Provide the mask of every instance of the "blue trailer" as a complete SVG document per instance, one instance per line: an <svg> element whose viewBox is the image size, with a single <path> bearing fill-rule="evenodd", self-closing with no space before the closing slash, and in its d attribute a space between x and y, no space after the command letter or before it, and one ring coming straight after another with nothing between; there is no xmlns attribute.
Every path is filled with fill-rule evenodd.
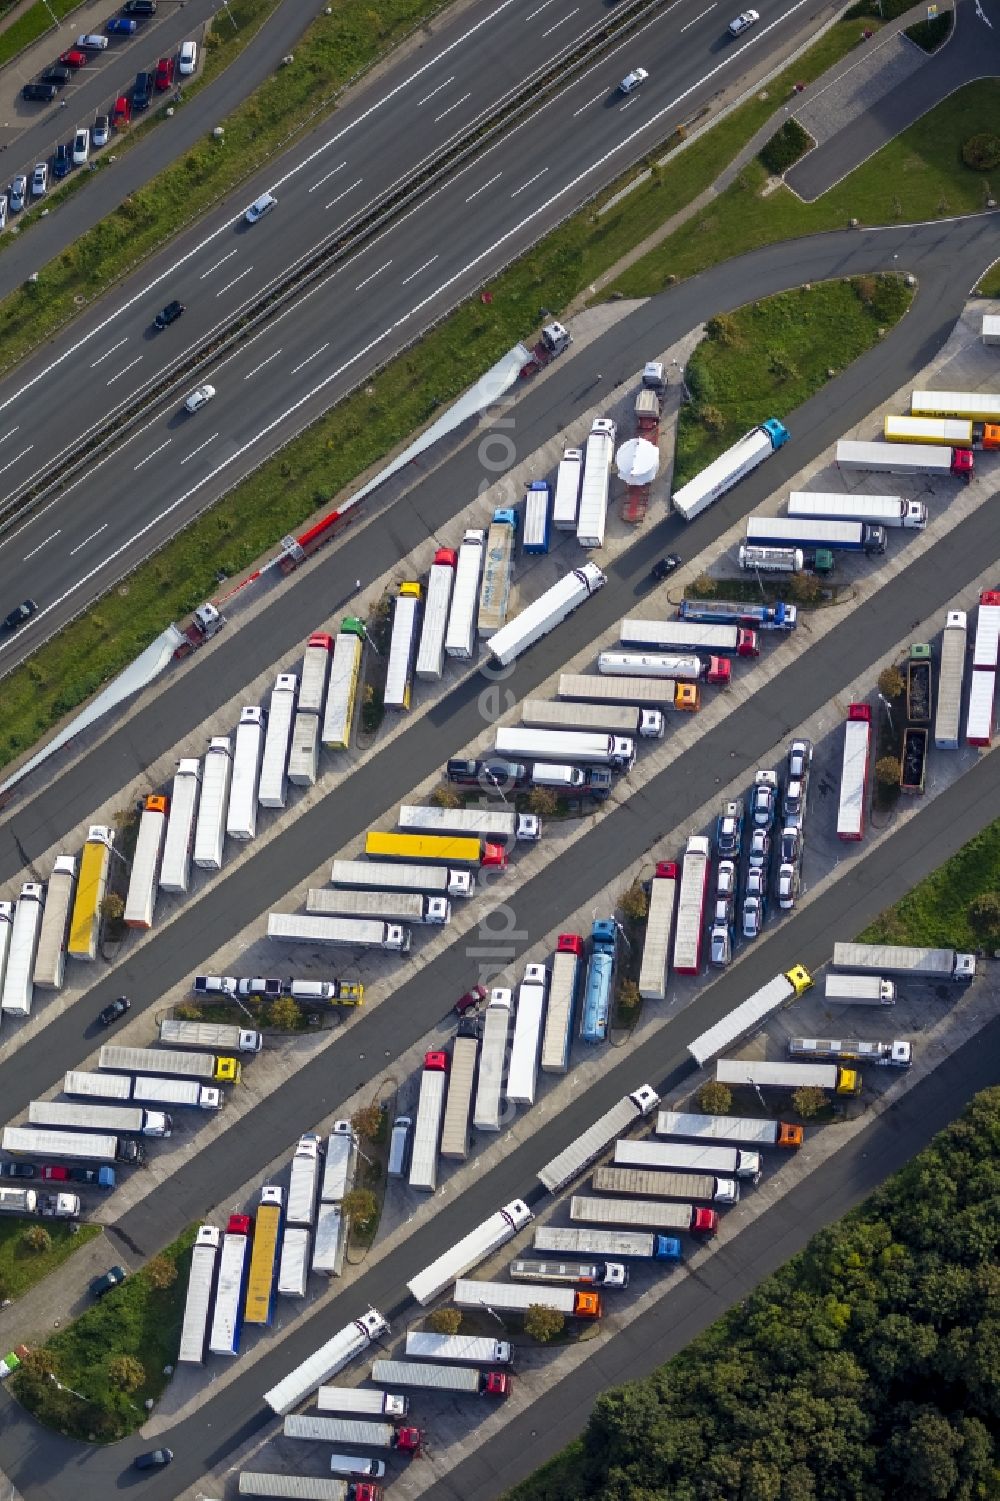
<svg viewBox="0 0 1000 1501"><path fill-rule="evenodd" d="M820 549L843 550L869 554L885 552L887 543L886 529L883 525L854 521L813 519L794 517L755 516L747 519L746 544L800 548L804 550Z"/></svg>
<svg viewBox="0 0 1000 1501"><path fill-rule="evenodd" d="M522 542L522 552L527 555L548 553L549 548L550 519L551 509L551 487L547 481L533 481L526 492L524 528Z"/></svg>
<svg viewBox="0 0 1000 1501"><path fill-rule="evenodd" d="M595 1044L607 1040L617 941L617 927L612 919L594 921L591 937L591 955L588 967L581 1027L581 1037L584 1042Z"/></svg>
<svg viewBox="0 0 1000 1501"><path fill-rule="evenodd" d="M767 605L718 601L693 601L683 600L678 609L678 619L701 624L739 624L763 630L794 630L797 624L797 605L779 602L774 605Z"/></svg>

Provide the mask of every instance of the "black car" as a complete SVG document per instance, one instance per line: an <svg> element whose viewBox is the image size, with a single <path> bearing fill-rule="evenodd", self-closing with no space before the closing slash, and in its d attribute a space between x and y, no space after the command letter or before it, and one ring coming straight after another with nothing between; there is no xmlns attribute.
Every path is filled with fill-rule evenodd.
<svg viewBox="0 0 1000 1501"><path fill-rule="evenodd" d="M58 145L52 159L53 178L60 180L68 175L72 167L72 149L68 143Z"/></svg>
<svg viewBox="0 0 1000 1501"><path fill-rule="evenodd" d="M132 94L132 103L134 111L140 112L147 110L151 102L154 88L154 75L149 72L141 72L137 74Z"/></svg>
<svg viewBox="0 0 1000 1501"><path fill-rule="evenodd" d="M36 602L31 599L27 599L7 615L2 622L2 629L6 631L15 630L27 621L38 609Z"/></svg>
<svg viewBox="0 0 1000 1501"><path fill-rule="evenodd" d="M652 577L659 582L665 579L681 564L681 558L674 554L669 554L657 562L652 569Z"/></svg>
<svg viewBox="0 0 1000 1501"><path fill-rule="evenodd" d="M504 793L512 789L528 785L528 770L523 764L494 759L484 760L470 760L454 758L448 761L446 772L449 781L467 786L480 787L487 792L499 790Z"/></svg>
<svg viewBox="0 0 1000 1501"><path fill-rule="evenodd" d="M121 1018L130 1009L131 1003L128 997L121 996L101 1010L99 1017L100 1023L104 1026L109 1026Z"/></svg>
<svg viewBox="0 0 1000 1501"><path fill-rule="evenodd" d="M155 316L154 325L156 329L163 330L183 315L186 309L184 305L178 300L174 300L169 303Z"/></svg>
<svg viewBox="0 0 1000 1501"><path fill-rule="evenodd" d="M24 84L20 95L24 100L34 102L51 102L56 98L57 89L54 83L46 83L35 82Z"/></svg>
<svg viewBox="0 0 1000 1501"><path fill-rule="evenodd" d="M91 1281L90 1286L90 1292L94 1297L100 1299L127 1279L127 1271L119 1265L115 1265L101 1276Z"/></svg>
<svg viewBox="0 0 1000 1501"><path fill-rule="evenodd" d="M123 16L151 16L157 13L157 0L127 0L120 10Z"/></svg>
<svg viewBox="0 0 1000 1501"><path fill-rule="evenodd" d="M33 1178L36 1174L36 1168L32 1164L16 1162L5 1162L0 1170L5 1178Z"/></svg>
<svg viewBox="0 0 1000 1501"><path fill-rule="evenodd" d="M139 1470L147 1470L168 1465L173 1459L173 1451L168 1448L160 1448L137 1456L133 1462L133 1467Z"/></svg>
<svg viewBox="0 0 1000 1501"><path fill-rule="evenodd" d="M62 87L72 79L72 71L67 65L53 65L42 73L40 77L40 83Z"/></svg>

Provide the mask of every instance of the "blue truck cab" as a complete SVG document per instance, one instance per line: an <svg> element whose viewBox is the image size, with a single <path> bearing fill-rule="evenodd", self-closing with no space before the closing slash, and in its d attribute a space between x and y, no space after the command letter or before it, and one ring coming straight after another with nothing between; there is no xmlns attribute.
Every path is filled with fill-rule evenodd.
<svg viewBox="0 0 1000 1501"><path fill-rule="evenodd" d="M773 450L776 451L782 447L789 441L790 435L788 431L778 419L769 418L759 425L767 434L770 439Z"/></svg>
<svg viewBox="0 0 1000 1501"><path fill-rule="evenodd" d="M654 1240L653 1259L678 1263L683 1259L681 1242L679 1238L665 1236L656 1234Z"/></svg>

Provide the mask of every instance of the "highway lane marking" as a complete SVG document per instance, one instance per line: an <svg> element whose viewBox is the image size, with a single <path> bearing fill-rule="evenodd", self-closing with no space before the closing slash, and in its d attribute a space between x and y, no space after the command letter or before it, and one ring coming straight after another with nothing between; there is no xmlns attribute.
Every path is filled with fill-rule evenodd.
<svg viewBox="0 0 1000 1501"><path fill-rule="evenodd" d="M404 286L414 279L431 265L440 257L436 254L427 261L402 281L399 285Z"/></svg>
<svg viewBox="0 0 1000 1501"><path fill-rule="evenodd" d="M32 558L40 551L51 541L61 534L61 529L58 529L53 533L24 557L23 561L27 562Z"/></svg>
<svg viewBox="0 0 1000 1501"><path fill-rule="evenodd" d="M549 170L546 166L512 193L511 198L515 197L528 188Z"/></svg>
<svg viewBox="0 0 1000 1501"><path fill-rule="evenodd" d="M219 436L218 431L207 439L193 451L180 461L181 466L185 464L199 453Z"/></svg>
<svg viewBox="0 0 1000 1501"><path fill-rule="evenodd" d="M9 437L19 430L19 425L16 425L1 437L0 438L0 443L4 442Z"/></svg>
<svg viewBox="0 0 1000 1501"><path fill-rule="evenodd" d="M92 540L107 528L107 523L105 523L86 538L75 548L71 550L69 556L73 556L78 552Z"/></svg>
<svg viewBox="0 0 1000 1501"><path fill-rule="evenodd" d="M94 369L102 362L128 342L128 335L108 350L92 363L90 368Z"/></svg>
<svg viewBox="0 0 1000 1501"><path fill-rule="evenodd" d="M10 461L0 469L0 474L4 473L32 450L35 445L31 444L17 454L15 458Z"/></svg>
<svg viewBox="0 0 1000 1501"><path fill-rule="evenodd" d="M238 246L229 252L200 275L199 279L204 280L229 259L238 253Z"/></svg>
<svg viewBox="0 0 1000 1501"><path fill-rule="evenodd" d="M470 202L502 177L502 172L498 172L479 188L473 191L466 199L466 203Z"/></svg>
<svg viewBox="0 0 1000 1501"><path fill-rule="evenodd" d="M609 90L603 89L600 93L596 95L575 111L572 118L575 118L589 108L596 102L607 97Z"/></svg>
<svg viewBox="0 0 1000 1501"><path fill-rule="evenodd" d="M427 95L418 101L417 108L421 107L440 92L454 82L455 75L453 75L437 86Z"/></svg>
<svg viewBox="0 0 1000 1501"><path fill-rule="evenodd" d="M326 350L329 346L329 341L315 351L309 356L292 369L291 374L296 373Z"/></svg>
<svg viewBox="0 0 1000 1501"><path fill-rule="evenodd" d="M438 123L462 104L471 97L471 91L469 91L451 105L434 119L434 123Z"/></svg>
<svg viewBox="0 0 1000 1501"><path fill-rule="evenodd" d="M172 439L168 439L148 454L134 466L134 473L140 469L154 457L169 445Z"/></svg>
<svg viewBox="0 0 1000 1501"><path fill-rule="evenodd" d="M334 175L346 166L346 160L328 172L308 189L308 193L313 193Z"/></svg>
<svg viewBox="0 0 1000 1501"><path fill-rule="evenodd" d="M356 286L355 290L360 291L392 264L391 257L390 259Z"/></svg>
<svg viewBox="0 0 1000 1501"><path fill-rule="evenodd" d="M363 183L363 178L359 178L346 189L339 194L324 206L328 209L338 203L349 193L359 186Z"/></svg>
<svg viewBox="0 0 1000 1501"><path fill-rule="evenodd" d="M279 348L252 369L244 376L244 380L248 380L262 369L274 359L283 351Z"/></svg>
<svg viewBox="0 0 1000 1501"><path fill-rule="evenodd" d="M684 32L713 10L716 4L716 0L712 0L714 2L680 28L680 33Z"/></svg>
<svg viewBox="0 0 1000 1501"><path fill-rule="evenodd" d="M120 378L142 360L143 356L140 355L124 367L108 380L107 385L109 386Z"/></svg>
<svg viewBox="0 0 1000 1501"><path fill-rule="evenodd" d="M563 17L547 30L540 35L545 39L572 17L578 13L579 7L576 8Z"/></svg>
<svg viewBox="0 0 1000 1501"><path fill-rule="evenodd" d="M248 274L254 269L252 264L226 284L215 294L217 298L222 296Z"/></svg>
<svg viewBox="0 0 1000 1501"><path fill-rule="evenodd" d="M525 22L528 22L547 8L554 0L543 0L543 4L538 7L525 18Z"/></svg>

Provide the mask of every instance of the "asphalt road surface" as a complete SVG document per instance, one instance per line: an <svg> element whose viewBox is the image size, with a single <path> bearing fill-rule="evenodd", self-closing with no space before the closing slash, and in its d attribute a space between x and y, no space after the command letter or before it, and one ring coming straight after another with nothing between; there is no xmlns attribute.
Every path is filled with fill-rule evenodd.
<svg viewBox="0 0 1000 1501"><path fill-rule="evenodd" d="M793 958L814 970L830 953L834 935L855 933L1000 813L998 758L988 756L882 844L861 852L853 877L836 882L822 898L797 910L699 998L697 1017L682 1014L618 1064L610 1052L607 1072L535 1137L526 1139L454 1202L442 1203L435 1217L231 1383L156 1442L168 1444L177 1455L170 1471L144 1482L143 1495L168 1501L211 1469L225 1466L234 1448L271 1423L261 1394L370 1303L400 1323L411 1313L404 1282L499 1205L519 1196L537 1204L545 1195L535 1180L538 1169L613 1103L642 1082L651 1082L664 1097L681 1086L693 1068L684 1050L694 1031L712 1023ZM672 1313L681 1301L689 1337L752 1287L810 1234L843 1212L962 1107L972 1090L997 1082L997 1055L991 1047L972 1044L959 1057L963 1066L946 1065L899 1103L896 1113L869 1133L876 1171L855 1163L854 1148L845 1149L839 1168L826 1167L817 1187L808 1179L760 1223L712 1261L709 1272L686 1283L669 1299ZM108 1449L88 1449L40 1429L0 1395L0 1466L27 1500L106 1496L136 1483L125 1466L150 1443L137 1437ZM328 1111L353 1083L338 1091L331 1085L328 1053L240 1124L240 1141L216 1143L208 1157L222 1159L227 1183L241 1182L249 1164L242 1137L255 1135L258 1120L281 1101L283 1109L264 1156ZM537 889L545 876L523 888L516 902L520 926L548 928L581 899L586 880L603 880L656 831L629 824L623 831L617 813L594 832L613 839L614 866L593 864L589 838L575 848L573 867L550 875L547 895ZM401 997L366 1019L369 1049L385 1042L395 1053L402 1044L399 1019L414 996L410 985ZM491 1495L499 1472L507 1482L522 1472L520 1458L513 1470L498 1465L488 1474L477 1461L450 1493L464 1501ZM671 1352L634 1327L623 1332L608 1361L627 1360L630 1340L645 1346L646 1365ZM507 1451L500 1436L489 1452L527 1455L527 1469L544 1456L545 1441L517 1429ZM437 965L423 976L424 1009L440 1013L437 979ZM587 1384L572 1410L578 1427L593 1388ZM569 1434L563 1411L550 1439L556 1449ZM156 1207L175 1191L173 1179L156 1192ZM660 777L645 793L651 819ZM600 1384L617 1376L602 1356ZM209 1163L200 1164L205 1177L214 1175ZM698 768L686 768L689 776L706 775ZM906 1122L906 1135L892 1125Z"/></svg>
<svg viewBox="0 0 1000 1501"><path fill-rule="evenodd" d="M678 4L667 12L655 11L634 39L621 44L533 117L433 193L235 352L225 356L148 415L123 445L6 534L0 551L0 599L34 597L42 607L37 617L0 651L0 664L8 666L244 474L533 241L724 86L787 40L788 22L775 1L744 39L723 41L715 11L699 13L678 29ZM232 201L0 384L0 505L21 493L37 472L120 407L127 393L149 387L178 362L194 328L201 336L221 327L315 246L342 233L364 207L481 113L483 77L503 96L546 51L555 48L564 29L537 8L520 20L528 0L506 0L505 19L527 39L505 48L484 21L466 32L372 99L370 91L291 157L275 164ZM242 221L244 205L265 185L277 194L278 208L252 228ZM651 75L646 86L625 100L615 93L616 83L641 56ZM207 378L219 394L192 419L179 408L182 396ZM175 297L187 304L187 316L160 335L150 331L156 309Z"/></svg>

